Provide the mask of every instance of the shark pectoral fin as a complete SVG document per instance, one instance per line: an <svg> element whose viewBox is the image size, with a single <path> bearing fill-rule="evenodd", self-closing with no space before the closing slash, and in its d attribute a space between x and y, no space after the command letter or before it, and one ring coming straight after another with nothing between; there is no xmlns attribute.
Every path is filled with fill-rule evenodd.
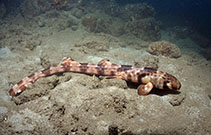
<svg viewBox="0 0 211 135"><path fill-rule="evenodd" d="M146 83L148 84L142 85L144 84L139 85L138 90L138 95L142 95L143 96L148 94L152 89L153 88L153 84L150 82Z"/></svg>

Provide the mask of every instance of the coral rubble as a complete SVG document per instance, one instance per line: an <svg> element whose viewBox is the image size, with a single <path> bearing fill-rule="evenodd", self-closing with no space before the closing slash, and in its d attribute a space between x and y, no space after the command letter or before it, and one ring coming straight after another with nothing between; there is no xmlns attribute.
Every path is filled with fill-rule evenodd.
<svg viewBox="0 0 211 135"><path fill-rule="evenodd" d="M150 53L154 55L161 56L159 55L168 57L173 58L177 58L181 56L181 52L178 46L174 44L167 41L157 41L159 42L154 42L150 44L147 50Z"/></svg>

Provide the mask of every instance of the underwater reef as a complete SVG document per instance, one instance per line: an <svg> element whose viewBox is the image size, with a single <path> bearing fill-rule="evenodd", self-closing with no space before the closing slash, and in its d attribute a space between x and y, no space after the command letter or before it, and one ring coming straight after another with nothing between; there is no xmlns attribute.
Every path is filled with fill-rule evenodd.
<svg viewBox="0 0 211 135"><path fill-rule="evenodd" d="M192 4L200 5L206 1L190 0L164 0L160 1L150 0L0 0L0 95L0 135L22 134L27 135L49 134L56 135L170 135L209 135L211 131L211 101L211 46L211 41L208 34L199 32L199 26L195 29L191 18L196 15L187 13L193 11ZM164 88L172 87L169 76L170 74L177 78L181 84L180 90L159 89L154 87L147 96L139 96L137 90L140 84L128 82L118 78L101 76L107 69L109 65L108 71L111 75L120 72L129 79L144 80L143 84L147 83L146 89L151 88L151 78L155 78L155 83ZM203 28L207 29L211 26L209 22L202 23L205 17L200 13L194 12L202 18L192 18L203 24ZM71 64L75 65L74 70L83 73L93 73L97 70L97 75L91 75L69 72L58 73L61 70L70 71ZM12 89L17 95L12 98L8 92ZM59 74L50 75L54 66L58 66L53 73ZM204 7L196 6L197 11L204 10ZM136 69L127 74L129 68ZM41 75L40 81L35 80ZM67 57L72 58L64 62ZM171 78L174 83L176 78ZM27 82L33 84L28 86ZM21 88L22 93L18 94ZM191 2L187 6L187 1ZM181 11L180 6L184 7ZM43 74L49 76L43 77ZM102 63L103 58L105 63Z"/></svg>
<svg viewBox="0 0 211 135"><path fill-rule="evenodd" d="M118 36L122 35L126 33L131 34L137 37L147 41L157 41L161 39L160 30L160 22L154 18L156 13L153 7L145 3L133 4L127 4L120 7L115 1L105 2L99 2L92 0L85 2L83 0L79 1L73 1L69 2L65 0L49 0L45 1L37 0L32 1L28 0L24 0L24 1L20 3L20 12L23 17L28 18L32 18L44 14L51 18L55 18L59 16L57 12L52 10L62 11L64 10L72 12L72 15L78 19L83 18L81 21L81 24L86 27L88 31L96 33L100 33L101 32L110 34ZM95 14L95 10L101 10L105 15L99 15ZM39 26L43 25L41 20L40 22ZM4 12L1 12L2 16L4 16ZM115 19L115 20L111 17L119 17ZM88 8L84 8L84 6L88 6ZM0 8L4 11L4 7ZM104 3L103 8L102 3Z"/></svg>

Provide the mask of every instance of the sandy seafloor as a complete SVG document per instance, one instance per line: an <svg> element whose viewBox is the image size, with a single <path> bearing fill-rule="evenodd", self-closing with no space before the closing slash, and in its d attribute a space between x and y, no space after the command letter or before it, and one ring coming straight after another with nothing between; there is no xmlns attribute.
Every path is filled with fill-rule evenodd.
<svg viewBox="0 0 211 135"><path fill-rule="evenodd" d="M143 40L127 33L118 36L114 36L110 34L89 32L85 27L79 24L77 29L66 27L61 29L59 25L65 18L61 17L46 19L41 15L37 16L32 19L25 20L20 14L15 15L9 15L3 20L1 20L1 32L5 36L1 38L0 61L0 125L0 134L4 135L9 134L54 134L69 135L73 134L100 135L115 135L119 134L124 135L133 135L137 134L144 135L151 134L155 135L174 134L182 134L193 135L198 134L209 135L211 131L211 61L206 60L199 52L200 48L189 38L180 39L172 37L169 33L168 29L161 30L161 39L170 41L178 45L182 52L182 56L176 59L162 56L153 56L146 51L147 47L150 42ZM75 73L65 73L61 75L54 75L40 80L12 100L9 96L8 92L11 87L20 80L34 72L39 71L51 65L56 65L61 61L63 57L70 57L79 62L97 63L104 58L110 59L113 63L134 65L134 63L140 63L144 65L151 59L154 63L158 65L159 69L174 75L181 81L182 85L179 93L162 93L162 91L155 92L145 96L138 96L136 88L132 88L128 87L125 81L118 79L106 79L102 77L98 77ZM45 24L41 24L38 20L44 21Z"/></svg>

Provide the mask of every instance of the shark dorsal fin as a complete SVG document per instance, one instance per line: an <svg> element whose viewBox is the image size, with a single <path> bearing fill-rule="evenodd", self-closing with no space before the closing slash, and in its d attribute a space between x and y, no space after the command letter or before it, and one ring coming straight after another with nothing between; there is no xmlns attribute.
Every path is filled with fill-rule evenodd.
<svg viewBox="0 0 211 135"><path fill-rule="evenodd" d="M104 59L99 62L98 63L99 66L111 66L112 64L109 59L106 58Z"/></svg>

